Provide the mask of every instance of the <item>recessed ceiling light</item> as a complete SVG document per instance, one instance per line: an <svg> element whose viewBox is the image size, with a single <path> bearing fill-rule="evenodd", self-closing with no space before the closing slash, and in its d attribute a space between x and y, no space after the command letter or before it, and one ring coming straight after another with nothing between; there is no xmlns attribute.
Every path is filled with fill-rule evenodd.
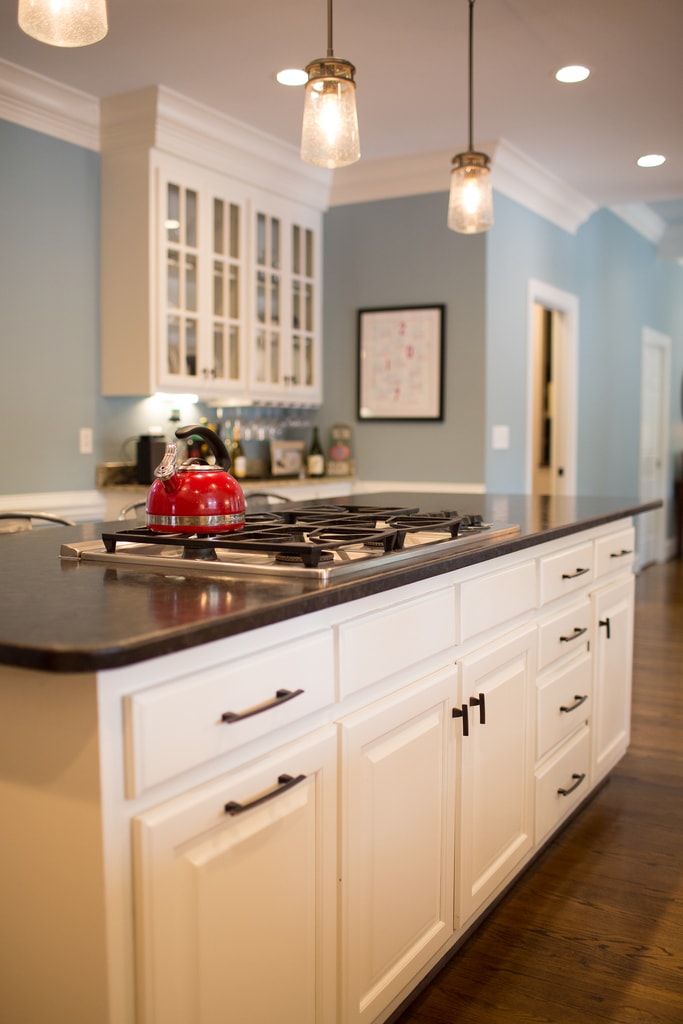
<svg viewBox="0 0 683 1024"><path fill-rule="evenodd" d="M590 75L590 70L584 66L580 65L570 65L562 68L557 71L555 76L558 81L565 83L576 83L584 80Z"/></svg>
<svg viewBox="0 0 683 1024"><path fill-rule="evenodd" d="M308 80L308 76L305 70L298 68L289 68L281 70L277 73L276 78L280 84L288 86L300 86L305 84Z"/></svg>
<svg viewBox="0 0 683 1024"><path fill-rule="evenodd" d="M654 167L662 165L667 160L665 156L658 154L646 154L637 159L637 165L641 167Z"/></svg>

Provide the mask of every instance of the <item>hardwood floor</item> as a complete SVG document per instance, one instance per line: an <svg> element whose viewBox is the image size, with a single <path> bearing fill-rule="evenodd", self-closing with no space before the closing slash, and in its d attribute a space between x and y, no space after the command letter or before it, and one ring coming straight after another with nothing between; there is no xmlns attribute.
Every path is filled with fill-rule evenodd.
<svg viewBox="0 0 683 1024"><path fill-rule="evenodd" d="M637 578L635 632L632 747L596 796L543 853L477 931L395 1024L678 1024L683 1024L683 562L679 560L646 568Z"/></svg>

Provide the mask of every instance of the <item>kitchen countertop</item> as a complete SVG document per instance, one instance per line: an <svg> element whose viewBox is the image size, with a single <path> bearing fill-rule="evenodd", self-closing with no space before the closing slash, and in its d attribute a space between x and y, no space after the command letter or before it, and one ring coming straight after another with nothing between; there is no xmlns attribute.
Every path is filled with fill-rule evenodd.
<svg viewBox="0 0 683 1024"><path fill-rule="evenodd" d="M0 601L0 663L60 673L85 672L128 665L357 599L660 507L661 502L644 503L628 498L429 494L390 492L341 497L340 504L408 506L428 511L457 508L460 513L482 513L486 521L520 524L520 535L481 550L439 556L418 565L408 563L365 579L354 577L322 584L314 580L266 577L179 575L176 568L173 572L67 561L59 558L60 545L65 541L99 538L104 524L96 523L72 527L50 526L1 537L3 586ZM121 522L108 523L109 530L121 530Z"/></svg>

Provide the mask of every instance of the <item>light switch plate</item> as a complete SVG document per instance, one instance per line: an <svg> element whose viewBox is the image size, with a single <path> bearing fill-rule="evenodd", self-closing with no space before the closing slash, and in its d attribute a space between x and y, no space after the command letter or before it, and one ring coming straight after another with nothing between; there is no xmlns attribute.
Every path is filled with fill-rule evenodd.
<svg viewBox="0 0 683 1024"><path fill-rule="evenodd" d="M492 448L495 450L508 450L510 446L510 429L508 425L494 425L492 428Z"/></svg>

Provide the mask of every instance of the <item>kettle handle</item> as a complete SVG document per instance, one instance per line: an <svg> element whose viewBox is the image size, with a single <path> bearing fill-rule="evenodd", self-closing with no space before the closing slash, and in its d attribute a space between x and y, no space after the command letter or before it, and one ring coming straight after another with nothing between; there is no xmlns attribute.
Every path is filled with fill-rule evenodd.
<svg viewBox="0 0 683 1024"><path fill-rule="evenodd" d="M184 439L192 435L197 435L203 438L208 444L212 450L218 464L227 471L231 466L231 460L227 449L223 441L211 428L201 425L192 425L180 428L175 431L175 436L179 439Z"/></svg>

